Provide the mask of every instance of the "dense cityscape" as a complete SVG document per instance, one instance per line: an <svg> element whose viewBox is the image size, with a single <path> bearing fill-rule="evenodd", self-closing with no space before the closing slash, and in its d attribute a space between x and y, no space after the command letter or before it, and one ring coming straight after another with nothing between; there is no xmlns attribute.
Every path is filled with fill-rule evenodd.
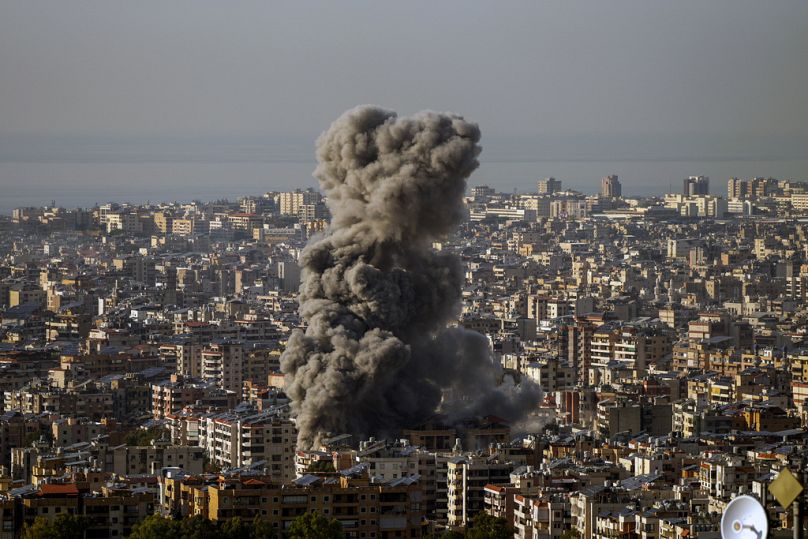
<svg viewBox="0 0 808 539"><path fill-rule="evenodd" d="M808 539L808 495L808 0L696 0L458 1L202 0L0 0L0 539Z"/></svg>
<svg viewBox="0 0 808 539"><path fill-rule="evenodd" d="M772 537L791 535L793 513L773 499L767 487L784 468L802 474L808 455L808 183L772 178L730 179L717 185L703 175L686 178L678 192L647 198L624 196L618 175L603 177L597 196L566 189L562 179L539 179L534 193L508 194L478 184L463 194L460 228L430 242L424 253L460 259L462 308L448 324L481 346L502 391L481 407L471 394L449 411L445 393L436 413L418 419L399 417L385 429L346 415L369 413L350 406L365 399L382 420L391 416L386 399L404 399L399 379L371 383L387 394L369 399L362 384L312 412L288 388L300 393L301 366L289 367L287 343L304 346L319 323L310 304L324 302L308 287L305 303L297 297L307 271L300 255L332 226L337 196L311 189L246 196L236 201L100 205L82 210L58 207L18 208L0 221L0 381L4 410L0 420L0 538L79 518L85 537L147 537L144 523L157 526L156 518L196 518L220 529L234 521L261 526L265 537L294 529L311 512L338 524L337 533L352 538L453 536L485 525L516 538L718 538L721 514L734 495L752 494L767 507ZM525 387L533 388L519 417L503 417L501 399ZM450 374L458 377L475 351L464 350Z"/></svg>

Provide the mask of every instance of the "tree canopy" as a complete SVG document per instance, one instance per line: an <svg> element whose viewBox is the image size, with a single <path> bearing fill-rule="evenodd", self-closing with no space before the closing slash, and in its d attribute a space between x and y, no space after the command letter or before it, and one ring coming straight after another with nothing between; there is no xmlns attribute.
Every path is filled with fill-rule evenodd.
<svg viewBox="0 0 808 539"><path fill-rule="evenodd" d="M23 528L22 539L84 539L84 531L88 523L86 517L67 514L61 514L54 519L50 520L42 516L36 517L32 525L27 525Z"/></svg>
<svg viewBox="0 0 808 539"><path fill-rule="evenodd" d="M244 521L237 517L223 521L212 521L200 516L172 519L156 515L149 516L133 528L130 539L165 539L169 537L180 539L195 539L202 537L209 539L344 539L345 535L338 520L314 512L307 512L296 518L283 536L267 522L257 518L252 521ZM52 520L38 516L33 523L24 527L21 539L83 539L89 521L86 517L63 514ZM433 539L510 539L513 535L513 530L507 521L481 512L473 520L472 525L463 531L453 530L427 536Z"/></svg>
<svg viewBox="0 0 808 539"><path fill-rule="evenodd" d="M426 539L511 539L515 532L506 519L491 516L484 512L480 512L474 518L471 526L462 531L454 530L450 530L440 533L434 533L429 535Z"/></svg>
<svg viewBox="0 0 808 539"><path fill-rule="evenodd" d="M343 539L344 535L339 522L316 513L306 513L296 518L285 535L281 536L269 523L257 518L251 522L242 520L237 517L223 521L212 521L200 516L178 519L170 519L155 515L149 517L134 527L129 539L164 539L168 538L195 539L202 537L206 539ZM52 539L69 539L60 537Z"/></svg>
<svg viewBox="0 0 808 539"><path fill-rule="evenodd" d="M293 522L288 531L287 539L343 539L345 536L342 530L341 524L334 518L330 519L318 513L310 512L300 516Z"/></svg>
<svg viewBox="0 0 808 539"><path fill-rule="evenodd" d="M151 442L161 437L166 431L162 426L157 425L149 428L148 429L138 428L131 431L126 435L125 440L126 444L132 446L149 446Z"/></svg>

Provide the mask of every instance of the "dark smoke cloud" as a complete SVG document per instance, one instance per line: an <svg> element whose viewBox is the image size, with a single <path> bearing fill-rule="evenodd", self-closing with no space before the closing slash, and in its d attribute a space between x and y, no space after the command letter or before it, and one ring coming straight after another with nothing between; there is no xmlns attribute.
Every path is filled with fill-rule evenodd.
<svg viewBox="0 0 808 539"><path fill-rule="evenodd" d="M439 411L455 415L494 414L511 420L520 417L539 400L535 386L497 385L501 370L493 362L484 336L448 325L457 320L461 309L462 268L457 256L433 251L431 243L453 232L464 218L463 196L468 176L478 167L480 128L456 115L424 112L402 119L391 111L365 105L344 113L317 141L318 167L314 173L327 197L332 219L326 234L309 242L301 256L300 312L308 327L291 335L281 362L298 427L300 448L314 447L322 434L347 432L359 436L386 434L422 422Z"/></svg>

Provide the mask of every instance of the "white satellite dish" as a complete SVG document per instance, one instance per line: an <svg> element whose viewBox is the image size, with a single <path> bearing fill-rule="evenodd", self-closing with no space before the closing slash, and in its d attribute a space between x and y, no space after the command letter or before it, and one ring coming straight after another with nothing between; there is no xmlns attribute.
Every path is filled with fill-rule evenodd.
<svg viewBox="0 0 808 539"><path fill-rule="evenodd" d="M768 518L765 509L758 500L751 496L743 495L735 498L729 503L724 512L721 521L721 533L722 539L766 539L768 532Z"/></svg>

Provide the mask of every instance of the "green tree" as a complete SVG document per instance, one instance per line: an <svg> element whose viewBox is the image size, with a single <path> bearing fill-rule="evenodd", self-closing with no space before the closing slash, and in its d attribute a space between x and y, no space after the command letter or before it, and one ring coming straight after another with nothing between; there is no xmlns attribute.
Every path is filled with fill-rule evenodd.
<svg viewBox="0 0 808 539"><path fill-rule="evenodd" d="M560 539L579 539L580 535L576 529L572 528L565 531L561 534Z"/></svg>
<svg viewBox="0 0 808 539"><path fill-rule="evenodd" d="M463 539L465 535L461 532L452 530L440 532L434 532L427 535L424 539Z"/></svg>
<svg viewBox="0 0 808 539"><path fill-rule="evenodd" d="M53 438L51 432L46 430L41 430L28 433L25 437L22 444L23 447L29 447L35 442L39 441L42 436L46 441L51 442Z"/></svg>
<svg viewBox="0 0 808 539"><path fill-rule="evenodd" d="M125 438L125 444L132 446L149 446L153 440L159 439L166 430L161 426L154 426L147 429L138 428L129 432Z"/></svg>
<svg viewBox="0 0 808 539"><path fill-rule="evenodd" d="M511 539L514 535L514 531L506 519L494 517L484 512L480 512L474 517L471 528L467 529L465 536L466 539Z"/></svg>
<svg viewBox="0 0 808 539"><path fill-rule="evenodd" d="M310 512L301 515L294 520L289 528L287 536L288 539L344 539L344 535L341 524L335 519L330 519L318 513Z"/></svg>
<svg viewBox="0 0 808 539"><path fill-rule="evenodd" d="M311 462L307 469L307 473L313 473L311 474L333 472L335 471L333 463L331 461L321 460L318 460Z"/></svg>
<svg viewBox="0 0 808 539"><path fill-rule="evenodd" d="M199 516L177 519L171 519L153 515L145 519L133 528L130 539L226 539L277 539L277 534L270 524L257 518L250 523L245 522L237 517L225 521L215 522Z"/></svg>
<svg viewBox="0 0 808 539"><path fill-rule="evenodd" d="M269 522L260 519L257 516L253 522L250 539L276 539L278 535Z"/></svg>
<svg viewBox="0 0 808 539"><path fill-rule="evenodd" d="M206 454L203 457L203 471L206 473L210 473L217 474L221 472L221 467L217 464L211 461L206 452Z"/></svg>
<svg viewBox="0 0 808 539"><path fill-rule="evenodd" d="M235 517L224 522L220 525L219 536L223 539L249 539L251 536L252 527L250 524L243 522L239 517Z"/></svg>
<svg viewBox="0 0 808 539"><path fill-rule="evenodd" d="M23 528L22 539L83 539L85 530L88 524L88 520L85 517L66 514L62 514L51 520L41 516L37 517L31 525L27 525Z"/></svg>
<svg viewBox="0 0 808 539"><path fill-rule="evenodd" d="M182 539L196 539L203 538L220 539L222 536L215 523L207 518L198 515L180 520L180 532L178 537Z"/></svg>
<svg viewBox="0 0 808 539"><path fill-rule="evenodd" d="M168 519L157 515L152 515L135 525L129 537L131 539L161 539L169 537L175 537L180 531L181 521Z"/></svg>

